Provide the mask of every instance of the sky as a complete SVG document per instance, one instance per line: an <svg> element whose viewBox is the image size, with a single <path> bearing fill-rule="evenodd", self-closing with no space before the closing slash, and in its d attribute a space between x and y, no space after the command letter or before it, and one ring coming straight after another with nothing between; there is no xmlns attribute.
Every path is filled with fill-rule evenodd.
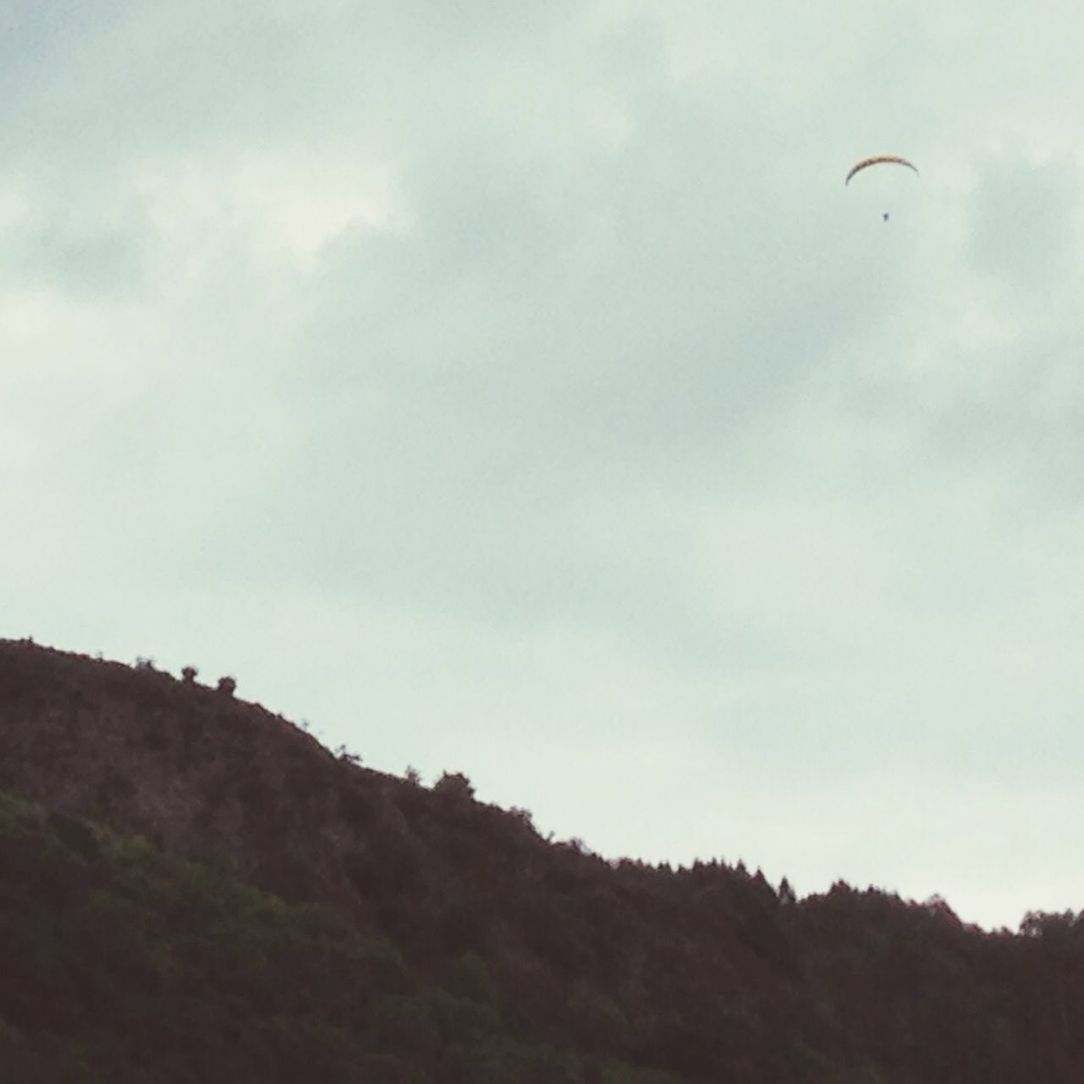
<svg viewBox="0 0 1084 1084"><path fill-rule="evenodd" d="M1027 910L1084 909L1084 871L1077 854L1084 744L1084 369L1081 13L1077 5L893 1L554 0L533 6L482 0L0 0L0 634L112 658L237 677L239 691L385 772L465 772L482 800L529 809L539 829L616 859L742 861L809 894L840 879L922 900L939 892L966 922L1014 928ZM842 183L853 162L879 152L906 155L921 173L884 165Z"/></svg>

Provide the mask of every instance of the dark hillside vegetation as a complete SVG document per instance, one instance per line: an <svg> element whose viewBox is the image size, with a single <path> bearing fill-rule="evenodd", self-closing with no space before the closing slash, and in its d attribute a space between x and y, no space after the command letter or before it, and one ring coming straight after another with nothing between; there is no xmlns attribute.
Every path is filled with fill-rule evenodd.
<svg viewBox="0 0 1084 1084"><path fill-rule="evenodd" d="M97 826L0 794L0 1081L22 1084L65 1084L69 1082L299 1082L399 1082L435 1080L574 1080L592 1072L598 1081L663 1084L672 1078L517 1040L507 1034L480 961L444 986L418 975L386 938L362 934L345 915L321 904L290 904L207 867L160 851L141 837L119 838Z"/></svg>
<svg viewBox="0 0 1084 1084"><path fill-rule="evenodd" d="M844 885L801 901L738 866L707 862L676 871L629 861L607 862L574 843L546 842L525 813L477 803L465 776L449 773L430 789L334 755L288 721L193 680L13 642L0 642L0 787L42 806L6 806L15 839L39 833L39 844L14 846L54 857L68 873L32 873L13 858L0 870L5 900L43 913L72 897L81 903L48 926L5 926L7 941L24 945L22 989L53 974L100 972L120 1001L93 995L99 1016L74 1009L45 1026L40 1015L0 1003L0 1031L31 1058L59 1042L73 1059L105 1056L94 1042L116 1043L124 998L149 989L173 999L181 973L193 1001L234 1006L214 1014L246 1050L265 1051L250 1079L292 1079L290 1043L297 1042L314 1080L518 1081L664 1081L895 1084L1001 1084L1084 1081L1084 923L1073 915L1032 915L1016 935L964 927L941 900L918 904ZM140 929L138 944L92 962L48 963L58 931L93 921L105 930ZM166 872L138 874L139 891L109 886L105 894L127 902L96 911L86 885L127 877L141 863ZM184 880L196 877L222 906L196 906L183 937L172 923L186 909ZM247 1079L222 1064L221 1072L157 1068L147 1080ZM251 1001L260 990L276 983L305 993L301 1003ZM128 970L116 963L127 951L144 961ZM345 1064L366 1066L363 1077L346 1075ZM199 1015L170 1015L198 1027ZM170 1049L160 1036L146 1050ZM251 976L272 967L266 983Z"/></svg>

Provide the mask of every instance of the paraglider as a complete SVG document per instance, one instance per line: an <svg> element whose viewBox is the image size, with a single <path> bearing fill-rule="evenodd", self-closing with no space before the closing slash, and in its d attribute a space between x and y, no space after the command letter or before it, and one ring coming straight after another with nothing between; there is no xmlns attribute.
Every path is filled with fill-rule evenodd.
<svg viewBox="0 0 1084 1084"><path fill-rule="evenodd" d="M891 155L880 155L864 159L855 164L846 175L845 185L849 184L852 178L861 171L872 166L882 164L896 164L908 168L918 175L919 171L915 165L903 157Z"/></svg>
<svg viewBox="0 0 1084 1084"><path fill-rule="evenodd" d="M874 166L887 165L901 166L912 171L917 176L919 172L916 166L908 159L895 155L878 155L859 160L847 173L845 179L845 186L849 185L853 177L860 172ZM883 189L882 195L895 190L891 183L886 186L873 183L874 194L879 187ZM890 213L887 209L881 212L883 222L887 223L890 219ZM857 187L864 187L872 182L864 182Z"/></svg>

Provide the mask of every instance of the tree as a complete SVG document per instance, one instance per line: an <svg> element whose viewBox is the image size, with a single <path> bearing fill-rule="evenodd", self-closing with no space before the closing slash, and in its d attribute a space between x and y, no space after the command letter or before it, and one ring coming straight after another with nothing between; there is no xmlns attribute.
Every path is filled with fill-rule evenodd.
<svg viewBox="0 0 1084 1084"><path fill-rule="evenodd" d="M785 876L780 883L778 894L780 902L785 905L791 905L797 902L795 893L787 878Z"/></svg>
<svg viewBox="0 0 1084 1084"><path fill-rule="evenodd" d="M458 799L472 799L474 795L474 789L466 775L458 772L454 773L444 772L433 788L435 793Z"/></svg>

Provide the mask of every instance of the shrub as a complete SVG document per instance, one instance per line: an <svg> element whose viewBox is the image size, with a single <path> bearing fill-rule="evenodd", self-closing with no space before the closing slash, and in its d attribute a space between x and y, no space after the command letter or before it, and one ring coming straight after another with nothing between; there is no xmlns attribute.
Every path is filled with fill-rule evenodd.
<svg viewBox="0 0 1084 1084"><path fill-rule="evenodd" d="M435 793L456 799L472 799L474 795L474 789L467 776L462 773L452 773L444 772L433 788Z"/></svg>

